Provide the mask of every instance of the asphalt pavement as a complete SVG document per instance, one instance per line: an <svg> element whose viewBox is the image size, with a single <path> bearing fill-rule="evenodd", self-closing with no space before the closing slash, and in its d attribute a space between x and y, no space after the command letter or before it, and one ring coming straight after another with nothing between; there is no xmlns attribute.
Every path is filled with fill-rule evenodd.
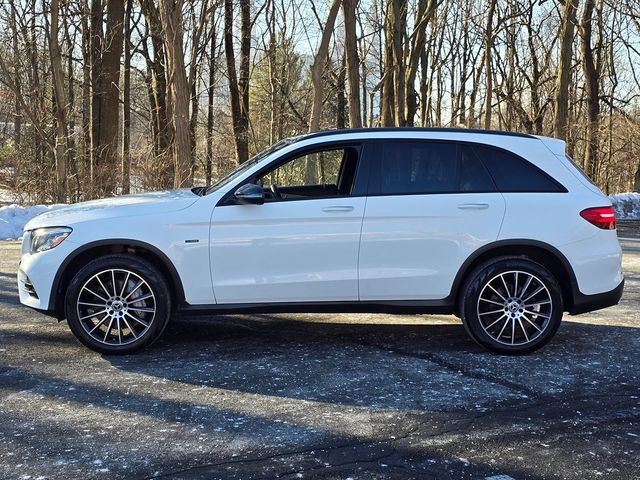
<svg viewBox="0 0 640 480"><path fill-rule="evenodd" d="M19 249L18 242L0 242L0 479L112 479L125 478L232 479L463 479L640 479L640 222L629 222L618 229L625 254L626 290L619 306L579 316L567 316L553 341L541 351L522 357L496 356L484 351L468 339L459 320L451 316L341 315L244 315L180 320L170 325L161 340L147 351L124 357L100 356L79 345L65 325L19 305L15 286Z"/></svg>

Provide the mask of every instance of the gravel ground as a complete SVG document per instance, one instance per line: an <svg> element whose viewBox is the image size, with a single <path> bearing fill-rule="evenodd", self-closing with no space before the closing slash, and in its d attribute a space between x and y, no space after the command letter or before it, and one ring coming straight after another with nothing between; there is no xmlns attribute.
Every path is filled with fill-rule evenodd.
<svg viewBox="0 0 640 480"><path fill-rule="evenodd" d="M267 315L229 316L176 322L168 328L162 340L142 354L125 357L100 356L78 345L65 325L20 306L15 289L19 244L0 241L0 478L101 479L125 478L234 479L311 478L316 479L465 478L501 480L527 478L640 478L640 222L622 223L618 232L625 251L626 290L620 306L576 317L567 316L553 342L541 351L525 357L501 357L484 352L468 339L459 320L446 316L342 315Z"/></svg>

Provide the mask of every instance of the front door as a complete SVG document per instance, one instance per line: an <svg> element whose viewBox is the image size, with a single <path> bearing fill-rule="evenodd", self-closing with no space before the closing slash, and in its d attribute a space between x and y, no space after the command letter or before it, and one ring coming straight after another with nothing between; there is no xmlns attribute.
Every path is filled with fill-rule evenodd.
<svg viewBox="0 0 640 480"><path fill-rule="evenodd" d="M358 299L357 263L361 229L366 197L355 194L354 185L361 150L360 145L331 144L294 153L246 182L262 185L265 193L265 203L261 205L242 205L229 201L215 208L212 217L211 234L211 267L216 301L220 304L251 303L352 301Z"/></svg>

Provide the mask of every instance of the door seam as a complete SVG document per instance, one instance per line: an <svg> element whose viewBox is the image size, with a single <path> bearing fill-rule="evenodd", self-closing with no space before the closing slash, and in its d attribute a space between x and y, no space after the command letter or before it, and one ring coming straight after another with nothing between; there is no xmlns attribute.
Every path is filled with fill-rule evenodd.
<svg viewBox="0 0 640 480"><path fill-rule="evenodd" d="M367 205L368 201L368 197L365 197L365 200L361 222L359 239L358 243L357 258L356 273L357 273L356 277L357 281L357 302L361 301L360 292L360 253L362 241L362 235L364 220L366 216Z"/></svg>

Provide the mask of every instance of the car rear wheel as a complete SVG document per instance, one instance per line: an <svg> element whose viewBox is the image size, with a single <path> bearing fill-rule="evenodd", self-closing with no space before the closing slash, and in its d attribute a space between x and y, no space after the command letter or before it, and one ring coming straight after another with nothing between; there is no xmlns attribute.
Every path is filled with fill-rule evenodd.
<svg viewBox="0 0 640 480"><path fill-rule="evenodd" d="M68 287L65 301L66 315L70 329L83 344L98 352L108 354L124 354L133 352L151 344L160 336L167 324L171 313L169 289L162 275L148 262L132 255L116 254L99 258L90 262L77 272Z"/></svg>
<svg viewBox="0 0 640 480"><path fill-rule="evenodd" d="M503 257L486 263L478 267L470 276L465 285L461 299L460 311L466 330L477 343L494 352L504 354L525 354L536 350L548 343L559 327L563 313L563 308L561 291L556 279L545 267L529 259Z"/></svg>

